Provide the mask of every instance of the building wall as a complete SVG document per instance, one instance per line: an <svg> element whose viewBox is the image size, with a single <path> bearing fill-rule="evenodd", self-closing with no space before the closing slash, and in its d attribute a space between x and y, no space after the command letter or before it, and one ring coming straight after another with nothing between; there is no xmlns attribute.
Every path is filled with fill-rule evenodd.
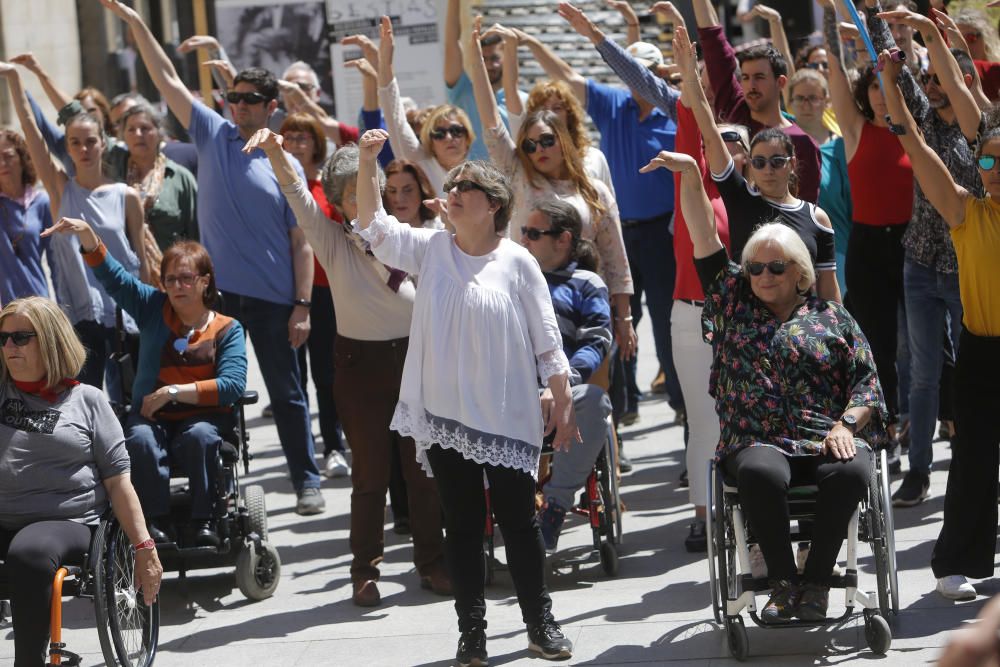
<svg viewBox="0 0 1000 667"><path fill-rule="evenodd" d="M81 86L81 36L78 29L76 3L65 0L0 0L0 59L4 60L26 51L32 51L60 88L67 94L74 94ZM22 69L22 78L27 88L49 114L54 116L55 110L48 101L34 76ZM1 86L0 91L0 125L17 126L6 86Z"/></svg>

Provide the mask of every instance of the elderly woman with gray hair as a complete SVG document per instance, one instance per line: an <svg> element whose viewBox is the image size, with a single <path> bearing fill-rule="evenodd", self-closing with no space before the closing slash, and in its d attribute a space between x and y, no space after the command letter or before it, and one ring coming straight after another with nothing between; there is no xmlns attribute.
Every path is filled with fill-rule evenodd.
<svg viewBox="0 0 1000 667"><path fill-rule="evenodd" d="M854 508L867 491L872 462L870 446L884 442L888 416L870 347L856 322L839 303L817 297L812 290L816 274L804 241L794 230L779 222L764 223L746 242L739 265L729 260L720 240L698 166L692 156L663 151L643 171L663 167L681 174L681 206L692 241L695 263L705 294L703 329L714 355L709 387L721 422L721 438L715 454L726 474L736 479L741 501L765 559L772 594L760 617L767 623L784 623L795 617L809 621L825 619L828 605L829 579ZM799 577L791 550L787 490L792 482L818 485L814 534L803 576ZM730 222L745 211L730 209Z"/></svg>
<svg viewBox="0 0 1000 667"><path fill-rule="evenodd" d="M398 440L407 488L415 563L423 587L443 595L451 594L451 585L445 570L439 496L436 485L419 469L413 440L390 430L390 423L399 393L416 289L410 276L377 260L350 221L338 226L323 214L305 183L298 176L287 153L282 149L282 137L264 128L251 137L243 150L248 153L260 148L269 158L279 183L320 264L328 274L337 318L337 334L334 346L334 397L342 426L353 452L350 543L353 555L351 570L354 603L359 606L377 606L381 599L376 583L384 549L384 508L390 473L390 448ZM326 198L350 220L357 218L356 187L360 151L351 144L338 150L324 165L320 177Z"/></svg>

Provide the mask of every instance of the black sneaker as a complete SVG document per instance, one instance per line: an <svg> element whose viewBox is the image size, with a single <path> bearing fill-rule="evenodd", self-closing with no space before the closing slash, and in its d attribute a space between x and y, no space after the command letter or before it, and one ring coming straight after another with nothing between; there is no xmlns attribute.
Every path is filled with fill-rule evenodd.
<svg viewBox="0 0 1000 667"><path fill-rule="evenodd" d="M633 465L630 460L625 454L623 450L619 450L618 458L618 462L619 472L622 474L627 474L633 471Z"/></svg>
<svg viewBox="0 0 1000 667"><path fill-rule="evenodd" d="M801 590L796 611L796 616L800 619L806 621L820 621L825 620L828 608L829 600L829 587L811 583L806 583Z"/></svg>
<svg viewBox="0 0 1000 667"><path fill-rule="evenodd" d="M528 627L529 650L539 653L545 659L552 660L568 658L572 657L572 643L564 636L559 625L553 620L547 620L537 625Z"/></svg>
<svg viewBox="0 0 1000 667"><path fill-rule="evenodd" d="M787 623L794 618L798 604L799 588L789 580L772 580L768 582L772 592L770 597L761 612L760 617L764 624L776 624Z"/></svg>
<svg viewBox="0 0 1000 667"><path fill-rule="evenodd" d="M696 553L707 552L706 524L704 520L696 519L689 527L689 534L685 540L685 547L688 552Z"/></svg>
<svg viewBox="0 0 1000 667"><path fill-rule="evenodd" d="M687 469L685 468L682 472L679 478L679 487L684 488L689 488L689 478Z"/></svg>
<svg viewBox="0 0 1000 667"><path fill-rule="evenodd" d="M488 664L488 655L486 649L486 635L484 629L474 629L462 633L459 640L457 650L456 659L460 667L486 667Z"/></svg>
<svg viewBox="0 0 1000 667"><path fill-rule="evenodd" d="M920 504L929 494L929 475L910 470L905 476L900 486L892 496L893 507L910 507Z"/></svg>

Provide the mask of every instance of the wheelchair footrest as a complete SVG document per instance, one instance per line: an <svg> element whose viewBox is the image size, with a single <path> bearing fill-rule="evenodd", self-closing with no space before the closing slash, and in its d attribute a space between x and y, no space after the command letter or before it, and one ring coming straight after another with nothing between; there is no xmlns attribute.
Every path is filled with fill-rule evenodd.
<svg viewBox="0 0 1000 667"><path fill-rule="evenodd" d="M65 649L65 643L51 643L49 652L50 658L54 655L59 656L60 660L59 667L78 667L82 664L82 660L81 656L71 651ZM49 662L45 667L56 667L53 663Z"/></svg>
<svg viewBox="0 0 1000 667"><path fill-rule="evenodd" d="M794 620L782 623L766 623L761 620L756 612L750 612L751 618L756 625L762 628L771 629L799 628L819 627L843 623L854 615L854 606L845 609L845 611L842 615L835 617L829 617L816 621Z"/></svg>
<svg viewBox="0 0 1000 667"><path fill-rule="evenodd" d="M850 587L857 588L858 584L858 577L856 572L849 571L843 575L831 576L829 579L829 587L832 589L845 589ZM742 590L752 590L756 593L762 593L770 590L769 581L767 577L755 578L750 575L742 575Z"/></svg>

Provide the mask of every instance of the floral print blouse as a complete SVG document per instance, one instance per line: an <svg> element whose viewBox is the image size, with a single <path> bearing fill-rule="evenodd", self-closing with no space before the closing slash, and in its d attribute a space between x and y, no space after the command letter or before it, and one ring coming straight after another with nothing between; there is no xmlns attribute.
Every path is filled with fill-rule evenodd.
<svg viewBox="0 0 1000 667"><path fill-rule="evenodd" d="M728 260L724 249L711 256L694 260L704 287L703 334L714 350L709 389L720 417L721 435L715 458L721 459L748 446L771 446L789 456L821 455L825 435L846 409L862 406L874 408L871 420L858 434L858 446L882 444L886 439L887 412L870 347L859 326L841 305L809 295L786 322L780 322L754 294L740 266Z"/></svg>

